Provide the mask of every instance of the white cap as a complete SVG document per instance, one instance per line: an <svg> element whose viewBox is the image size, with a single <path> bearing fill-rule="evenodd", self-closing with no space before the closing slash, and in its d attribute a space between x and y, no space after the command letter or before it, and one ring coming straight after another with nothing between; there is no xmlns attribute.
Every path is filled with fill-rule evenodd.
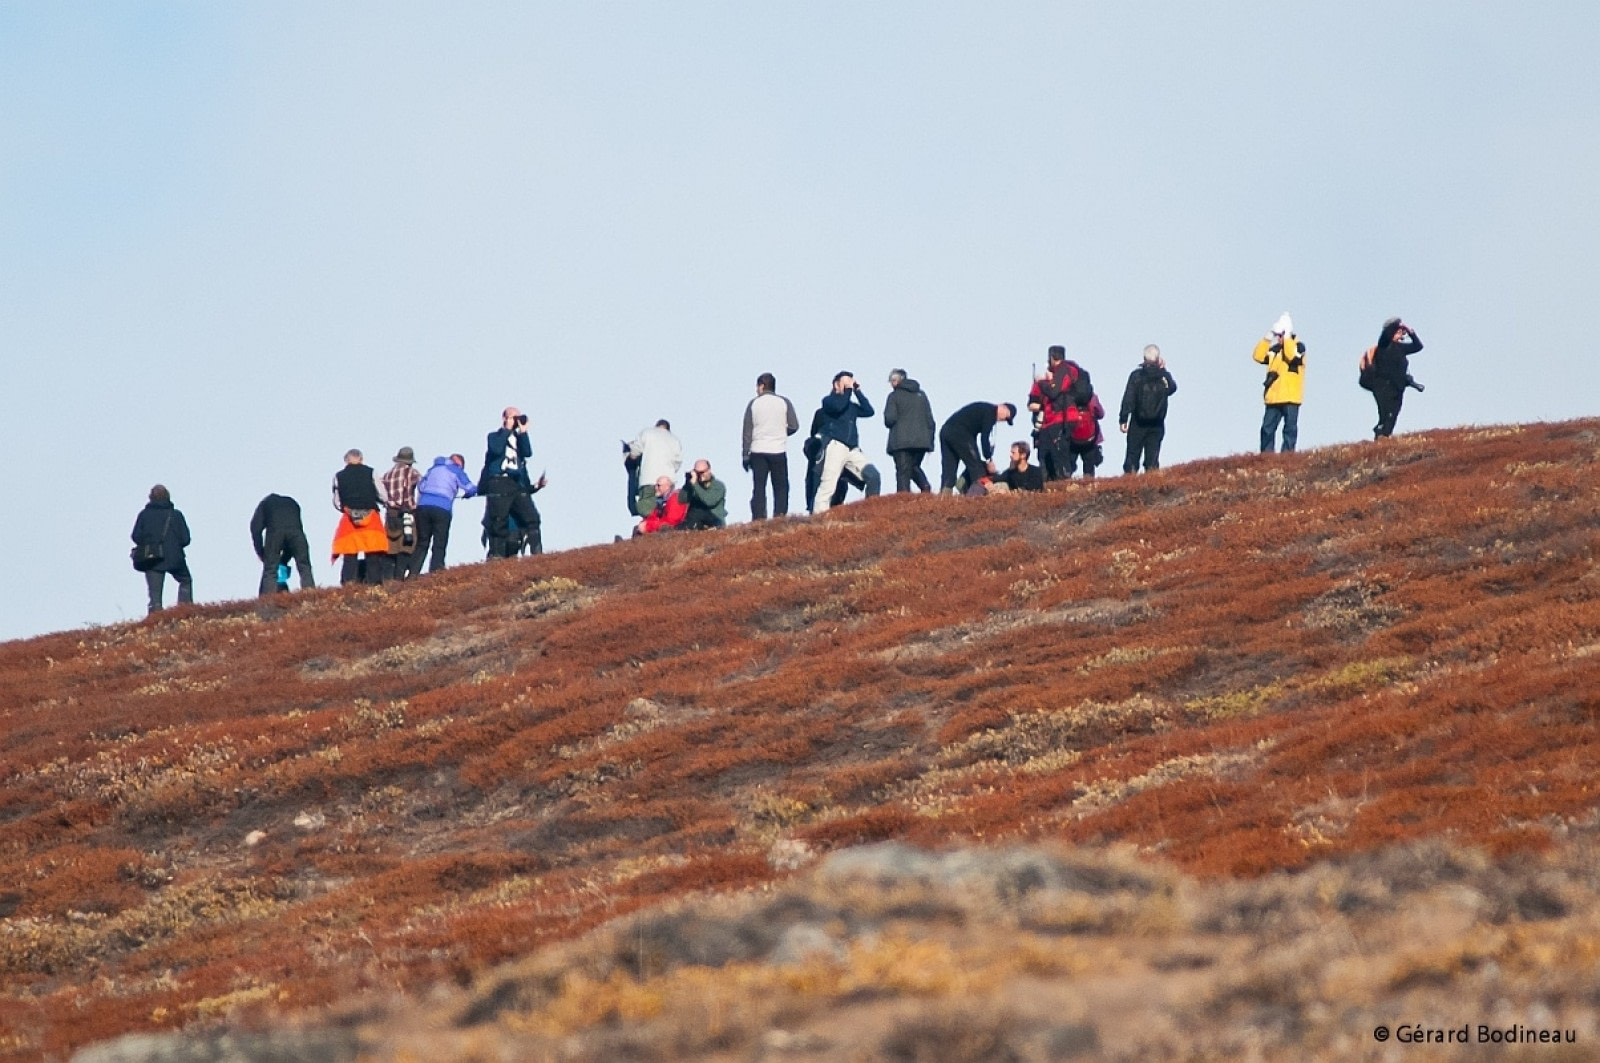
<svg viewBox="0 0 1600 1063"><path fill-rule="evenodd" d="M1273 334L1282 336L1292 334L1294 330L1292 321L1289 313L1285 310L1273 325L1271 330Z"/></svg>

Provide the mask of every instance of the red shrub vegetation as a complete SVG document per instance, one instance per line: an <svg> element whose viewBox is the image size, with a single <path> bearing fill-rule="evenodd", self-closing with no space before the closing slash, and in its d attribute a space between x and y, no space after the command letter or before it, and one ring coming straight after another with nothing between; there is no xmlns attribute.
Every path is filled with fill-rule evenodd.
<svg viewBox="0 0 1600 1063"><path fill-rule="evenodd" d="M901 498L842 508L823 520L779 522L453 569L397 588L341 590L173 611L153 620L0 645L0 862L0 1021L28 1059L127 1030L181 1025L237 1008L306 1008L364 988L415 988L539 946L691 890L756 886L817 852L876 840L1028 837L1134 842L1202 875L1255 875L1434 834L1507 852L1549 845L1552 830L1596 812L1591 766L1600 758L1600 568L1596 564L1595 423L1436 432L1367 446L1191 463L1151 477L1057 486L1039 495L977 501Z"/></svg>

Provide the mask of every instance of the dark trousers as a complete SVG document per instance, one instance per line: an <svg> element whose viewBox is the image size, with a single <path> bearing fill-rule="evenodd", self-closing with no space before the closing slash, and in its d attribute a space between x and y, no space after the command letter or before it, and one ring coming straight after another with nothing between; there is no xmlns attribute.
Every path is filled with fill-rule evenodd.
<svg viewBox="0 0 1600 1063"><path fill-rule="evenodd" d="M787 454L752 453L749 458L750 469L755 479L751 504L752 520L767 519L767 483L770 477L773 497L773 516L787 516L789 497L789 483Z"/></svg>
<svg viewBox="0 0 1600 1063"><path fill-rule="evenodd" d="M1388 437L1392 435L1403 404L1405 385L1379 378L1374 384L1373 392L1378 412L1378 422L1374 428L1374 438Z"/></svg>
<svg viewBox="0 0 1600 1063"><path fill-rule="evenodd" d="M489 558L517 556L525 545L531 545L533 553L542 553L541 519L529 493L515 480L508 476L495 476L486 483L482 493L486 500L485 529Z"/></svg>
<svg viewBox="0 0 1600 1063"><path fill-rule="evenodd" d="M352 554L342 555L340 581L341 585L356 583L375 585L383 583L389 564L389 555L385 553L369 553L364 555Z"/></svg>
<svg viewBox="0 0 1600 1063"><path fill-rule="evenodd" d="M704 530L724 527L725 522L714 514L711 510L699 507L691 506L679 528L683 530Z"/></svg>
<svg viewBox="0 0 1600 1063"><path fill-rule="evenodd" d="M926 493L931 490L931 486L920 466L927 451L916 449L901 449L890 452L895 467L896 491L900 493L909 492L913 482L920 491Z"/></svg>
<svg viewBox="0 0 1600 1063"><path fill-rule="evenodd" d="M956 487L960 466L965 465L969 487L987 474L986 464L980 455L975 438L953 437L942 432L940 436L941 454L941 491Z"/></svg>
<svg viewBox="0 0 1600 1063"><path fill-rule="evenodd" d="M259 595L266 596L278 591L277 570L280 564L287 564L292 560L298 572L301 590L315 587L308 542L303 530L280 531L268 528L264 537L263 569L259 587Z"/></svg>
<svg viewBox="0 0 1600 1063"><path fill-rule="evenodd" d="M1123 470L1125 474L1131 474L1139 471L1142 458L1144 472L1159 468L1160 449L1164 438L1164 423L1144 425L1135 420L1129 423L1127 434L1127 449Z"/></svg>
<svg viewBox="0 0 1600 1063"><path fill-rule="evenodd" d="M1282 449L1285 453L1294 451L1297 443L1299 405L1294 403L1280 403L1266 406L1262 424L1260 446L1261 452L1273 452L1278 426L1282 423Z"/></svg>
<svg viewBox="0 0 1600 1063"><path fill-rule="evenodd" d="M1072 473L1069 461L1069 439L1062 422L1058 422L1047 427L1042 428L1034 435L1040 464L1044 469L1047 480L1065 479Z"/></svg>
<svg viewBox="0 0 1600 1063"><path fill-rule="evenodd" d="M148 612L152 614L163 609L164 582L168 572L157 570L145 571L148 595ZM192 577L185 560L178 563L170 572L177 584L177 604L193 603Z"/></svg>
<svg viewBox="0 0 1600 1063"><path fill-rule="evenodd" d="M628 492L627 505L630 517L637 517L634 507L640 490L640 469L643 459L624 456L624 464L627 475L627 488Z"/></svg>
<svg viewBox="0 0 1600 1063"><path fill-rule="evenodd" d="M445 568L445 559L452 519L452 512L432 505L422 505L415 511L416 527L416 542L415 549L409 560L409 574L415 576L421 573L425 557L431 551L431 556L428 560L428 572L437 572Z"/></svg>
<svg viewBox="0 0 1600 1063"><path fill-rule="evenodd" d="M1084 478L1095 478L1097 466L1103 462L1103 450L1099 444L1077 444L1068 442L1064 449L1064 453L1059 459L1058 470L1062 479L1070 478L1075 472L1081 459Z"/></svg>

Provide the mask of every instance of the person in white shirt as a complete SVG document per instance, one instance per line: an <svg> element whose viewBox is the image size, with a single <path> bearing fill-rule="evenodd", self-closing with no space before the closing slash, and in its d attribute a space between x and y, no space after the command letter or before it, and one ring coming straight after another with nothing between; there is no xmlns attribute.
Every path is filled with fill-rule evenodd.
<svg viewBox="0 0 1600 1063"><path fill-rule="evenodd" d="M683 457L682 444L672 432L669 421L661 419L652 426L641 429L634 441L623 443L624 463L628 476L628 511L633 514L634 503L643 484L654 484L662 475L676 482Z"/></svg>
<svg viewBox="0 0 1600 1063"><path fill-rule="evenodd" d="M754 488L751 503L752 520L767 519L767 483L770 477L773 497L772 514L779 517L787 515L789 495L787 452L787 438L797 432L799 426L796 412L790 400L775 393L775 376L769 372L760 374L756 382L756 397L748 404L744 415L742 444L743 468L754 476Z"/></svg>

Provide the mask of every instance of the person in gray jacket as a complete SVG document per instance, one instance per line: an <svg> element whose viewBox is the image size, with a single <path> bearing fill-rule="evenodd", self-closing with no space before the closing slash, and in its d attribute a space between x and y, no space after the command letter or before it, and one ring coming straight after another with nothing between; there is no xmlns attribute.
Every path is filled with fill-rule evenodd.
<svg viewBox="0 0 1600 1063"><path fill-rule="evenodd" d="M888 380L892 390L885 403L883 420L889 431L887 449L894 463L897 492L909 492L913 482L923 494L931 490L931 485L920 467L924 457L933 450L935 435L935 424L929 400L916 381L908 377L905 369L893 369Z"/></svg>
<svg viewBox="0 0 1600 1063"><path fill-rule="evenodd" d="M770 476L773 496L773 515L781 517L788 513L789 489L787 439L798 431L798 418L791 401L775 393L775 376L769 372L760 374L756 382L756 396L748 405L744 416L742 440L743 468L754 476L754 488L751 503L752 520L762 520L767 518L766 484Z"/></svg>

